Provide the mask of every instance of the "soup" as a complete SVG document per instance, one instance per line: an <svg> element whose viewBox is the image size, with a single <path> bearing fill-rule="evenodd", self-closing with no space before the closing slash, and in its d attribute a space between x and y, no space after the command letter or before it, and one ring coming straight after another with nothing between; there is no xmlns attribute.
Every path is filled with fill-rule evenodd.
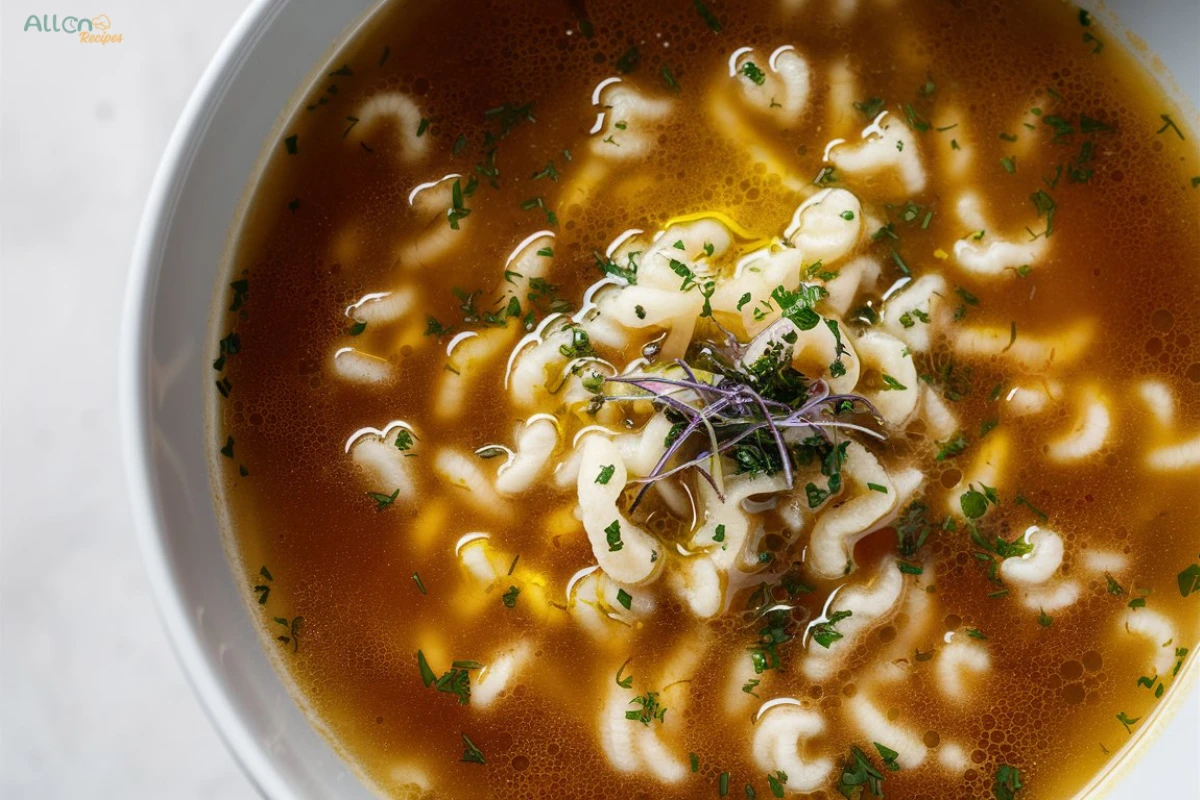
<svg viewBox="0 0 1200 800"><path fill-rule="evenodd" d="M1064 3L868 0L497 2L411 2L384 7L313 83L271 147L216 303L212 400L213 467L232 560L268 649L306 711L370 786L386 797L609 798L780 797L1067 798L1085 789L1148 724L1192 658L1200 630L1200 318L1200 166L1185 121L1096 18Z"/></svg>

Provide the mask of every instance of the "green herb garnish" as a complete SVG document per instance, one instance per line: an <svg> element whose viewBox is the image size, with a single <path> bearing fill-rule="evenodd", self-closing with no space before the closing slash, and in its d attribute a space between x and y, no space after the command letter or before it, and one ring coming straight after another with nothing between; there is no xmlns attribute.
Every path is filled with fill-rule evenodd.
<svg viewBox="0 0 1200 800"><path fill-rule="evenodd" d="M604 531L606 535L607 544L610 552L616 552L623 549L623 543L621 539L621 533L619 520L614 520Z"/></svg>
<svg viewBox="0 0 1200 800"><path fill-rule="evenodd" d="M858 800L862 797L864 790L868 790L876 797L883 797L882 784L885 777L873 764L869 758L857 745L851 747L850 755L844 763L843 769L838 782L837 789L848 800Z"/></svg>
<svg viewBox="0 0 1200 800"><path fill-rule="evenodd" d="M618 71L624 74L630 73L634 71L640 62L640 53L637 46L633 45L618 58L615 65Z"/></svg>
<svg viewBox="0 0 1200 800"><path fill-rule="evenodd" d="M813 640L822 647L828 649L832 643L843 638L843 634L836 630L835 626L839 622L852 616L853 612L846 610L833 612L826 621L819 623L813 627L812 632Z"/></svg>
<svg viewBox="0 0 1200 800"><path fill-rule="evenodd" d="M723 25L714 15L703 0L693 0L695 10L708 26L714 33L720 33L723 29Z"/></svg>
<svg viewBox="0 0 1200 800"><path fill-rule="evenodd" d="M461 761L469 763L486 764L486 759L483 753L465 734L461 734L465 749Z"/></svg>
<svg viewBox="0 0 1200 800"><path fill-rule="evenodd" d="M741 68L740 73L753 83L759 86L764 85L766 78L765 73L753 62L747 61Z"/></svg>
<svg viewBox="0 0 1200 800"><path fill-rule="evenodd" d="M1023 787L1019 769L1002 763L995 773L993 791L995 800L1015 800L1017 794Z"/></svg>

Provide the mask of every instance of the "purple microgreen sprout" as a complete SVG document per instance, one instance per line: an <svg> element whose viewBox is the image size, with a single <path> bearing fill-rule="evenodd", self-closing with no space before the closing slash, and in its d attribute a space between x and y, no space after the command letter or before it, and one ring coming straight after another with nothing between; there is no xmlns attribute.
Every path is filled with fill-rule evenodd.
<svg viewBox="0 0 1200 800"><path fill-rule="evenodd" d="M797 408L764 396L746 381L716 373L712 382L702 380L691 366L678 359L675 364L682 376L651 374L612 376L606 382L630 386L649 395L611 394L603 396L606 401L652 400L683 417L682 428L669 444L649 475L630 482L642 484L630 507L630 512L635 511L653 482L693 469L712 485L720 499L724 500L721 458L746 439L761 432L768 434L777 451L786 485L794 487L794 477L788 440L789 431L804 427L827 442L834 442L828 429L852 430L881 441L887 438L882 432L854 423L832 419L844 409L862 409L882 425L882 418L877 409L863 397L850 394L832 394L823 379L811 382L803 403ZM707 447L685 462L668 467L684 446L702 427L706 435ZM744 345L737 343L729 348L736 353L744 352ZM702 468L706 461L711 463L711 472Z"/></svg>

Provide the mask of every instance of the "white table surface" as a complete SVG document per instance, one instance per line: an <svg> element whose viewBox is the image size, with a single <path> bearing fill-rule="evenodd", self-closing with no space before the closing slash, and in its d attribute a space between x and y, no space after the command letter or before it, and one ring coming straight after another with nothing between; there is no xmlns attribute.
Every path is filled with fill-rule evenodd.
<svg viewBox="0 0 1200 800"><path fill-rule="evenodd" d="M210 727L175 661L153 606L131 529L116 422L116 340L132 239L156 164L182 105L216 46L247 0L106 0L103 9L125 40L118 45L82 46L72 36L21 31L27 14L80 13L68 3L29 0L5 3L0 11L0 330L4 364L0 386L0 796L5 798L248 799L255 794ZM1113 797L1117 800L1176 795L1200 769L1200 691L1194 690L1184 711Z"/></svg>

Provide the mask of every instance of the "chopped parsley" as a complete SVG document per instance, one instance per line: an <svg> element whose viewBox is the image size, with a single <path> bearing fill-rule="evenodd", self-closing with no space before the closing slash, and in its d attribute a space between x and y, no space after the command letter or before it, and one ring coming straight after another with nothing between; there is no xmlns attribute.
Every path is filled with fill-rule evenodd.
<svg viewBox="0 0 1200 800"><path fill-rule="evenodd" d="M853 107L864 115L867 119L874 119L885 109L885 101L877 97L873 97L863 101L853 103Z"/></svg>
<svg viewBox="0 0 1200 800"><path fill-rule="evenodd" d="M486 764L486 759L483 753L465 734L461 735L464 745L464 752L461 761L469 763Z"/></svg>
<svg viewBox="0 0 1200 800"><path fill-rule="evenodd" d="M289 620L283 617L276 617L272 619L274 623L284 628L284 633L276 636L276 640L285 645L291 644L293 648L293 653L298 652L299 638L299 633L304 621L304 617L298 616Z"/></svg>
<svg viewBox="0 0 1200 800"><path fill-rule="evenodd" d="M617 70L624 74L632 73L637 67L640 61L640 53L637 46L633 45L618 58L615 65Z"/></svg>
<svg viewBox="0 0 1200 800"><path fill-rule="evenodd" d="M930 322L930 316L926 312L915 308L900 315L898 320L905 329L915 327L917 321L927 324Z"/></svg>
<svg viewBox="0 0 1200 800"><path fill-rule="evenodd" d="M228 309L231 312L235 312L241 309L244 305L248 296L248 279L243 278L231 282L229 286L233 293L231 304Z"/></svg>
<svg viewBox="0 0 1200 800"><path fill-rule="evenodd" d="M507 591L505 591L501 597L502 602L504 606L511 609L515 607L518 598L521 590L516 585L510 585Z"/></svg>
<svg viewBox="0 0 1200 800"><path fill-rule="evenodd" d="M850 755L844 763L842 773L836 786L840 794L849 800L859 800L862 796L864 789L869 790L876 797L883 797L882 783L886 777L874 765L869 758L857 745L851 747Z"/></svg>
<svg viewBox="0 0 1200 800"><path fill-rule="evenodd" d="M1200 594L1200 564L1192 564L1179 573L1177 577L1178 585L1181 595L1185 598L1194 593Z"/></svg>
<svg viewBox="0 0 1200 800"><path fill-rule="evenodd" d="M1048 238L1052 235L1054 228L1054 218L1056 213L1057 207L1056 203L1052 197L1043 190L1039 189L1038 191L1031 195L1030 199L1036 209L1039 219L1044 217L1046 221L1046 228L1043 235Z"/></svg>
<svg viewBox="0 0 1200 800"><path fill-rule="evenodd" d="M522 210L526 210L541 209L546 217L547 223L553 227L558 225L558 218L555 212L546 205L543 196L538 196L524 201L521 205Z"/></svg>
<svg viewBox="0 0 1200 800"><path fill-rule="evenodd" d="M399 493L398 487L391 495L375 492L366 492L367 496L375 502L377 511L383 511L392 505L398 497Z"/></svg>
<svg viewBox="0 0 1200 800"><path fill-rule="evenodd" d="M615 520L603 530L606 535L609 552L616 552L623 549L623 543L621 537L621 533L619 520Z"/></svg>
<svg viewBox="0 0 1200 800"><path fill-rule="evenodd" d="M618 603L627 610L631 610L632 596L622 588L618 590L617 597Z"/></svg>
<svg viewBox="0 0 1200 800"><path fill-rule="evenodd" d="M460 179L456 179L452 188L452 200L450 209L447 212L447 217L450 228L454 230L460 230L460 221L465 218L471 213L471 209L464 206L464 194Z"/></svg>
<svg viewBox="0 0 1200 800"><path fill-rule="evenodd" d="M679 91L680 87L669 65L663 64L661 71L661 77L668 90L675 92Z"/></svg>
<svg viewBox="0 0 1200 800"><path fill-rule="evenodd" d="M822 647L828 649L832 643L843 638L843 634L836 630L837 623L852 616L854 612L847 610L833 612L826 621L819 623L813 627L813 640Z"/></svg>
<svg viewBox="0 0 1200 800"><path fill-rule="evenodd" d="M891 771L899 771L900 768L896 760L898 756L898 752L887 747L877 742L873 742L873 746L875 747L888 770Z"/></svg>
<svg viewBox="0 0 1200 800"><path fill-rule="evenodd" d="M258 600L258 605L265 605L270 594L270 587L264 583L253 586L252 591L259 595ZM264 564L259 571L259 575L269 582L273 582L273 577Z"/></svg>
<svg viewBox="0 0 1200 800"><path fill-rule="evenodd" d="M813 183L818 186L824 187L838 182L838 177L836 171L833 167L823 167L814 180Z"/></svg>
<svg viewBox="0 0 1200 800"><path fill-rule="evenodd" d="M846 375L846 367L842 357L849 353L843 341L839 324L837 320L831 319L825 319L824 322L834 336L835 344L835 359L828 367L831 377L838 378Z"/></svg>
<svg viewBox="0 0 1200 800"><path fill-rule="evenodd" d="M913 106L911 103L905 103L903 107L904 118L908 125L914 130L920 132L924 132L930 130L932 126L930 122L923 117Z"/></svg>
<svg viewBox="0 0 1200 800"><path fill-rule="evenodd" d="M936 456L936 460L940 462L957 456L964 452L970 444L961 432L957 432L954 437L947 441L939 444L938 450Z"/></svg>
<svg viewBox="0 0 1200 800"><path fill-rule="evenodd" d="M1181 141L1185 141L1186 139L1185 135L1169 114L1161 114L1160 117L1164 122L1164 124L1157 132L1159 135L1169 130L1173 131L1178 136Z"/></svg>
<svg viewBox="0 0 1200 800"><path fill-rule="evenodd" d="M720 33L723 29L723 25L714 15L703 0L692 0L697 13L714 33Z"/></svg>
<svg viewBox="0 0 1200 800"><path fill-rule="evenodd" d="M802 284L796 291L788 291L782 286L778 286L773 290L771 297L779 307L782 316L788 319L798 328L803 331L811 330L817 326L821 320L820 316L813 310L813 306L827 295L826 291L821 286L810 286Z"/></svg>
<svg viewBox="0 0 1200 800"><path fill-rule="evenodd" d="M426 329L424 333L425 336L432 336L440 338L446 336L451 332L452 328L444 325L438 320L432 316L427 316L427 322Z"/></svg>
<svg viewBox="0 0 1200 800"><path fill-rule="evenodd" d="M1019 769L1002 763L997 770L994 777L993 792L995 800L1015 800L1017 794L1023 787Z"/></svg>
<svg viewBox="0 0 1200 800"><path fill-rule="evenodd" d="M554 182L557 182L560 174L555 166L554 161L550 160L543 169L533 173L531 180L538 180L547 178ZM541 255L541 251L539 251L538 255Z"/></svg>
<svg viewBox="0 0 1200 800"><path fill-rule="evenodd" d="M597 252L594 256L598 267L602 273L620 278L630 285L637 284L638 265L636 258L641 252L629 253L626 258L628 266L623 266Z"/></svg>
<svg viewBox="0 0 1200 800"><path fill-rule="evenodd" d="M924 502L917 500L909 504L897 519L895 525L898 541L898 551L902 557L911 558L923 547L933 529L933 525L927 519L928 507Z"/></svg>
<svg viewBox="0 0 1200 800"><path fill-rule="evenodd" d="M559 352L566 358L572 359L590 357L595 355L595 351L592 347L589 335L583 328L576 327L571 329L572 339L570 344L564 344L559 346Z"/></svg>
<svg viewBox="0 0 1200 800"><path fill-rule="evenodd" d="M239 333L232 332L220 340L218 344L219 352L218 358L212 364L213 369L219 372L224 369L227 357L239 354L241 342Z"/></svg>
<svg viewBox="0 0 1200 800"><path fill-rule="evenodd" d="M640 695L630 701L630 705L637 705L638 709L627 711L625 715L626 719L639 722L648 726L655 721L660 723L664 722L667 708L660 705L658 692L648 692L644 695Z"/></svg>
<svg viewBox="0 0 1200 800"><path fill-rule="evenodd" d="M764 85L766 78L765 74L754 62L748 61L742 66L740 71L742 75L758 86Z"/></svg>
<svg viewBox="0 0 1200 800"><path fill-rule="evenodd" d="M451 668L440 677L436 677L422 651L417 650L419 672L423 683L426 688L433 687L436 691L456 695L459 705L468 705L470 700L470 671L482 669L482 664L474 661L454 661Z"/></svg>
<svg viewBox="0 0 1200 800"><path fill-rule="evenodd" d="M596 484L607 485L611 479L615 472L615 465L605 465L600 468L599 473L595 481Z"/></svg>
<svg viewBox="0 0 1200 800"><path fill-rule="evenodd" d="M430 687L437 679L435 674L430 667L422 651L418 649L417 654L419 672L423 683L426 688Z"/></svg>
<svg viewBox="0 0 1200 800"><path fill-rule="evenodd" d="M633 683L633 675L621 676L625 668L629 663L631 659L627 659L619 668L616 674L615 679L616 683L623 688L631 688Z"/></svg>
<svg viewBox="0 0 1200 800"><path fill-rule="evenodd" d="M987 497L984 493L978 491L973 488L970 488L960 496L960 506L963 513L969 520L975 520L984 516L987 512L989 501Z"/></svg>

